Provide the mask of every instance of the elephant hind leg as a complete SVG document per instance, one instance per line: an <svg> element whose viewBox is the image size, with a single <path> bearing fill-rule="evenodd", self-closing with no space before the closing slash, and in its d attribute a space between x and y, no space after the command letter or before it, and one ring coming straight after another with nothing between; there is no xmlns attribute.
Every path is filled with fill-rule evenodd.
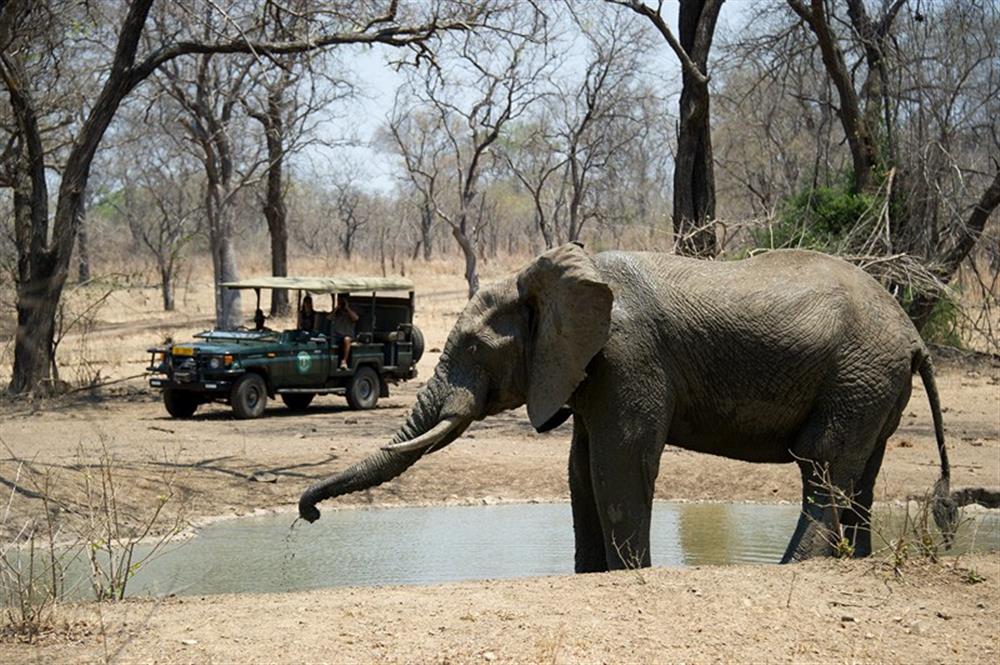
<svg viewBox="0 0 1000 665"><path fill-rule="evenodd" d="M870 552L870 532L867 527L873 495L874 481L881 464L884 440L880 438L885 416L876 416L878 408L862 413L823 413L804 429L793 450L798 462L803 483L802 508L795 531L782 559L782 563L836 554L840 548L848 546ZM849 430L843 429L846 422L854 426Z"/></svg>
<svg viewBox="0 0 1000 665"><path fill-rule="evenodd" d="M575 573L604 572L608 570L605 554L604 541L601 523L596 507L591 475L589 439L581 418L575 418L569 462L569 480L575 540Z"/></svg>
<svg viewBox="0 0 1000 665"><path fill-rule="evenodd" d="M887 440L897 427L910 396L912 379L909 364L903 364L883 371L880 382L869 384L846 380L848 376L819 401L817 411L800 433L792 451L799 461L803 482L803 508L796 530L782 560L782 563L835 552L842 538L853 547L853 556L868 556L872 550L870 524L875 482L882 463Z"/></svg>
<svg viewBox="0 0 1000 665"><path fill-rule="evenodd" d="M816 490L814 470L811 463L800 461L799 465L803 483L802 506L796 526L791 539L781 560L782 564L803 560L811 557L832 554L833 542L831 538L834 519L828 497L820 496Z"/></svg>
<svg viewBox="0 0 1000 665"><path fill-rule="evenodd" d="M848 509L843 512L841 520L844 527L844 538L853 546L853 556L857 558L866 557L872 554L871 511L873 505L875 480L882 464L887 439L880 439L867 463L859 481L855 486L856 492Z"/></svg>
<svg viewBox="0 0 1000 665"><path fill-rule="evenodd" d="M853 473L854 466L824 465L806 460L799 463L803 484L803 505L795 531L782 559L782 564L811 557L836 554L839 547L849 547L841 552L856 557L868 557L872 551L871 526L871 511L873 503L875 480L880 469L887 440L880 438L860 473Z"/></svg>

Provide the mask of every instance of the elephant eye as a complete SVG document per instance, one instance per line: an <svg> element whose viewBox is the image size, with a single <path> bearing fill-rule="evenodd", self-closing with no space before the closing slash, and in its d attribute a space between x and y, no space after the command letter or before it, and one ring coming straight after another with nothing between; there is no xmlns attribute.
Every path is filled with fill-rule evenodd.
<svg viewBox="0 0 1000 665"><path fill-rule="evenodd" d="M477 345L475 344L471 344L467 349L467 351L471 354L476 354L477 350Z"/></svg>

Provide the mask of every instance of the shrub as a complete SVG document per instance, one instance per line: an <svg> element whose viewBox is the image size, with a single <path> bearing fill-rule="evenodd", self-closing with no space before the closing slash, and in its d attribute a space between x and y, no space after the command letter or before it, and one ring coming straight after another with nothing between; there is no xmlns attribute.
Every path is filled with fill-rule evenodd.
<svg viewBox="0 0 1000 665"><path fill-rule="evenodd" d="M962 310L957 298L945 291L936 303L928 320L920 332L923 339L927 342L959 348L963 348L961 324ZM907 312L914 298L913 291L908 288L904 290L901 305Z"/></svg>
<svg viewBox="0 0 1000 665"><path fill-rule="evenodd" d="M851 192L846 186L812 188L804 190L786 200L783 204L777 220L768 229L759 229L753 233L755 244L759 247L797 247L829 251L835 248L839 242L858 222L875 209L875 196Z"/></svg>

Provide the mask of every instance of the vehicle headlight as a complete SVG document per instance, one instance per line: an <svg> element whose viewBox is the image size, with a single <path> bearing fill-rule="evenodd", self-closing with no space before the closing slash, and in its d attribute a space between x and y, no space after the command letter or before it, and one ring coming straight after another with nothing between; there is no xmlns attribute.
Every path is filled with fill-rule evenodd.
<svg viewBox="0 0 1000 665"><path fill-rule="evenodd" d="M209 361L209 367L212 369L218 369L222 366L223 362L221 358L217 357L212 357Z"/></svg>

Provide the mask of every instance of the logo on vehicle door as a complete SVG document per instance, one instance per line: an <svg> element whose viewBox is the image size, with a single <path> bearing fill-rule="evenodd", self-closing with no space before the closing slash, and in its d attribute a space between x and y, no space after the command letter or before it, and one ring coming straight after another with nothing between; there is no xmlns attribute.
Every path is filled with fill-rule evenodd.
<svg viewBox="0 0 1000 665"><path fill-rule="evenodd" d="M312 362L310 354L305 351L301 351L297 354L296 361L296 368L299 373L306 373L310 370Z"/></svg>

